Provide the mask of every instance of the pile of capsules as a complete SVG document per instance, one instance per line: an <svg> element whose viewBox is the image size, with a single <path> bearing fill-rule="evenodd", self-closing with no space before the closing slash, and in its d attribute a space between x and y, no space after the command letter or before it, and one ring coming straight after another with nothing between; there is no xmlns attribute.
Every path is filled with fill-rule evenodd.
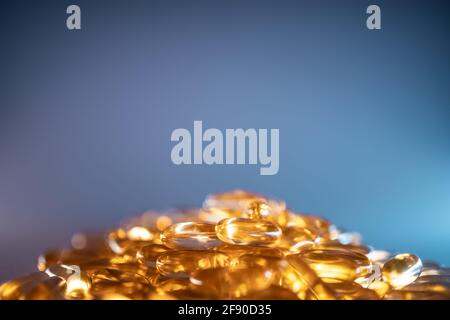
<svg viewBox="0 0 450 320"><path fill-rule="evenodd" d="M325 219L315 216L295 213L289 210L284 202L256 194L238 190L208 196L200 209L164 213L146 212L140 216L129 219L119 228L104 234L75 234L72 238L72 249L47 250L38 259L39 271L0 285L0 299L100 299L104 300L125 299L246 299L251 300L284 299L343 299L450 299L450 270L433 263L424 263L415 255L406 253L394 255L386 251L372 249L363 245L359 234L340 230Z"/></svg>

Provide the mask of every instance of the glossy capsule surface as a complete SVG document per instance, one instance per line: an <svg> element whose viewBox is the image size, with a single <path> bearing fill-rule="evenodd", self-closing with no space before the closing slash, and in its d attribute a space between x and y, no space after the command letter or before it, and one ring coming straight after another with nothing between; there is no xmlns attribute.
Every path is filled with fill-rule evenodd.
<svg viewBox="0 0 450 320"><path fill-rule="evenodd" d="M299 255L320 278L327 282L344 281L354 281L360 278L364 278L370 275L373 269L371 262L365 255L350 251L339 250L317 249L300 252Z"/></svg>
<svg viewBox="0 0 450 320"><path fill-rule="evenodd" d="M392 287L396 288L400 288L408 285L414 281L418 278L422 271L423 266L420 258L415 255L411 254L400 254L395 256L386 262L383 266L382 271L384 280L389 283Z"/></svg>
<svg viewBox="0 0 450 320"><path fill-rule="evenodd" d="M218 299L228 299L244 297L252 292L265 290L271 286L274 280L274 276L272 272L261 268L255 267L250 269L246 268L241 269L227 268L200 270L193 273L190 278L190 281L193 286L208 296Z"/></svg>
<svg viewBox="0 0 450 320"><path fill-rule="evenodd" d="M179 251L169 251L164 253L159 256L156 262L156 266L159 273L167 277L187 277L195 271L198 270L226 267L229 263L229 258L226 254L215 251L195 251L181 250Z"/></svg>
<svg viewBox="0 0 450 320"><path fill-rule="evenodd" d="M206 250L211 249L217 246L222 242L216 237L215 224L191 222L184 222L171 225L161 233L161 240L164 245L170 248L176 249L195 250Z"/></svg>
<svg viewBox="0 0 450 320"><path fill-rule="evenodd" d="M270 221L239 218L229 218L221 221L216 225L215 230L218 238L224 242L232 244L241 245L272 246L276 244L281 238L282 233L281 229Z"/></svg>
<svg viewBox="0 0 450 320"><path fill-rule="evenodd" d="M169 248L163 245L157 244L151 244L141 248L137 253L136 256L137 261L142 264L146 265L151 268L156 268L156 261L159 256L163 253L170 250Z"/></svg>

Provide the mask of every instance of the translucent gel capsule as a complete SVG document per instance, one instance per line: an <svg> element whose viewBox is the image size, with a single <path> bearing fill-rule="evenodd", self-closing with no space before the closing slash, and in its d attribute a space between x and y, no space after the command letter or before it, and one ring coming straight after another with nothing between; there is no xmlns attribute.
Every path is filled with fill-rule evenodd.
<svg viewBox="0 0 450 320"><path fill-rule="evenodd" d="M230 269L226 268L202 270L197 271L192 274L190 278L190 281L194 287L203 292L208 296L215 299L230 299L243 297L253 292L265 290L270 287L273 281L273 274L269 271L262 268L255 267L250 269Z"/></svg>
<svg viewBox="0 0 450 320"><path fill-rule="evenodd" d="M239 245L248 245L267 246L276 245L281 238L282 233L280 228L271 222L263 220L255 220L239 218L229 218L221 221L217 224L215 229L218 238L224 242Z"/></svg>
<svg viewBox="0 0 450 320"><path fill-rule="evenodd" d="M156 264L157 270L163 275L169 277L189 277L194 271L213 268L218 268L228 266L229 262L229 258L226 254L215 251L195 251L182 250L178 251L169 251L162 254L158 257Z"/></svg>
<svg viewBox="0 0 450 320"><path fill-rule="evenodd" d="M262 291L255 291L247 295L242 297L241 299L246 300L299 300L298 296L294 293L288 289L274 285L273 285L268 288Z"/></svg>
<svg viewBox="0 0 450 320"><path fill-rule="evenodd" d="M288 226L293 226L303 228L308 228L324 234L325 235L329 234L331 225L329 221L323 218L317 216L307 215L303 215L291 214L289 221Z"/></svg>
<svg viewBox="0 0 450 320"><path fill-rule="evenodd" d="M260 255L264 256L283 257L283 253L277 248L257 246L241 245L221 244L223 245L218 246L215 250L225 253L231 258L237 258L243 255Z"/></svg>
<svg viewBox="0 0 450 320"><path fill-rule="evenodd" d="M337 298L336 294L329 288L303 260L299 254L285 256L287 257L281 266L282 270L282 286L287 288L294 292L302 300L308 299L317 300L333 300Z"/></svg>
<svg viewBox="0 0 450 320"><path fill-rule="evenodd" d="M308 264L310 268L314 270L320 278L327 282L344 281L352 281L369 276L372 272L372 266L370 260L365 256L352 251L334 250L315 249L313 250L309 250L299 253L300 257Z"/></svg>
<svg viewBox="0 0 450 320"><path fill-rule="evenodd" d="M108 246L115 254L122 255L126 254L132 257L134 257L136 254L143 246L154 243L153 241L156 236L147 229L140 227L134 227L127 231L123 229L118 229L108 234L106 240Z"/></svg>
<svg viewBox="0 0 450 320"><path fill-rule="evenodd" d="M47 276L44 272L36 272L4 283L0 285L0 300L33 300L62 299L64 298L60 292L64 290L65 281L58 278L52 279Z"/></svg>
<svg viewBox="0 0 450 320"><path fill-rule="evenodd" d="M338 295L340 299L345 300L378 300L379 298L378 294L373 290L361 287L360 285L354 282L348 281L338 281L340 282L329 283L328 286Z"/></svg>
<svg viewBox="0 0 450 320"><path fill-rule="evenodd" d="M297 253L307 249L310 249L316 246L316 242L317 234L313 231L307 228L294 227L286 227L282 229L282 236L280 241L277 245L277 247L282 249L286 252L291 253Z"/></svg>
<svg viewBox="0 0 450 320"><path fill-rule="evenodd" d="M322 241L324 242L319 241L319 243L317 247L319 249L334 250L338 250L349 251L364 255L367 255L370 251L371 250L367 247L362 245L354 245L350 244L346 245L340 243L336 241Z"/></svg>
<svg viewBox="0 0 450 320"><path fill-rule="evenodd" d="M74 265L68 265L61 264L57 265L51 266L44 271L50 277L56 277L61 279L65 281L66 287L65 294L67 298L72 299L84 299L89 296L89 292L91 285L91 279L89 275L78 266Z"/></svg>
<svg viewBox="0 0 450 320"><path fill-rule="evenodd" d="M387 282L394 288L400 288L406 286L416 280L419 276L422 271L422 263L419 257L412 254L399 254L394 257L386 262L383 266L382 273L383 271L383 279Z"/></svg>
<svg viewBox="0 0 450 320"><path fill-rule="evenodd" d="M163 253L171 249L163 245L155 244L151 244L149 245L145 246L138 251L136 256L137 260L139 263L144 264L151 268L156 268L156 261L159 256Z"/></svg>
<svg viewBox="0 0 450 320"><path fill-rule="evenodd" d="M206 223L188 222L180 223L172 225L161 233L161 240L163 244L170 248L176 249L195 250L206 250L211 249L217 246L221 243L217 237L215 231L215 225Z"/></svg>
<svg viewBox="0 0 450 320"><path fill-rule="evenodd" d="M135 273L113 268L107 268L105 269L100 269L91 276L92 282L91 292L96 299L101 298L108 295L117 294L124 296L130 299L134 299L141 300L146 298L154 290L149 281L145 277Z"/></svg>
<svg viewBox="0 0 450 320"><path fill-rule="evenodd" d="M264 201L258 200L259 201L254 201L250 203L247 209L242 216L243 218L254 219L266 219L270 216L271 212L271 209L268 204Z"/></svg>

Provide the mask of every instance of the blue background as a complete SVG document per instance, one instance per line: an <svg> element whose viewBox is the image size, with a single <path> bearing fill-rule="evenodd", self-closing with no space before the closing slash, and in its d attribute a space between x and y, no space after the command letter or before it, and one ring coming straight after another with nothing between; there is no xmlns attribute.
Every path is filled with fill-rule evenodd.
<svg viewBox="0 0 450 320"><path fill-rule="evenodd" d="M237 188L249 189L285 199L292 208L323 215L344 228L361 232L368 244L391 250L417 253L423 258L450 264L450 3L445 1L303 1L30 1L1 1L0 17L0 281L34 269L37 255L47 247L67 245L73 232L89 229L106 229L115 225L125 216L139 213L149 208L160 209L176 206L200 206L205 194ZM259 166L174 166L170 159L170 133L177 128L192 128L194 120L202 120L205 128L280 128L280 172L274 176L259 176ZM82 11L82 31L68 31L65 25L67 5L79 4ZM375 2L382 9L382 31L369 31L366 27L366 7Z"/></svg>

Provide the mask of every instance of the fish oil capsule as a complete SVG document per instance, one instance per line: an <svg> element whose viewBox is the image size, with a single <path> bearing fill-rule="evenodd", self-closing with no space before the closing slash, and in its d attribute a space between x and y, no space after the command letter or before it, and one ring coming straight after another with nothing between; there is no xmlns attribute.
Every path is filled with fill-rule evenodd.
<svg viewBox="0 0 450 320"><path fill-rule="evenodd" d="M144 246L153 243L155 236L151 231L145 228L141 227L134 227L128 230L118 229L109 233L106 239L108 246L115 254L122 255L128 255L132 258L134 258L137 252Z"/></svg>
<svg viewBox="0 0 450 320"><path fill-rule="evenodd" d="M210 297L217 299L226 299L239 298L247 295L253 292L265 290L271 286L273 281L273 273L263 268L254 267L250 269L245 268L241 269L234 269L224 268L201 270L196 271L191 275L190 280L194 288L205 293Z"/></svg>
<svg viewBox="0 0 450 320"><path fill-rule="evenodd" d="M371 262L366 256L350 251L336 250L314 249L298 253L301 257L317 274L321 278L326 282L345 281L353 281L367 277L372 273L373 269Z"/></svg>
<svg viewBox="0 0 450 320"><path fill-rule="evenodd" d="M163 245L157 244L151 244L146 246L145 246L140 250L137 253L136 257L138 262L142 264L144 264L151 268L156 268L156 261L159 256L160 255L165 252L171 249Z"/></svg>
<svg viewBox="0 0 450 320"><path fill-rule="evenodd" d="M414 281L418 278L422 271L422 263L419 257L412 254L400 254L395 256L384 264L382 270L383 275L383 279L387 282L394 288L400 288L406 286Z"/></svg>
<svg viewBox="0 0 450 320"><path fill-rule="evenodd" d="M316 249L334 250L349 251L364 255L367 255L370 251L371 250L367 247L362 245L355 245L349 244L345 245L340 243L336 241L323 241L325 242L318 241L319 243Z"/></svg>
<svg viewBox="0 0 450 320"><path fill-rule="evenodd" d="M48 275L43 272L34 272L25 276L15 279L11 280L0 285L0 300L19 300L23 295L27 293L31 290L37 285L49 279Z"/></svg>
<svg viewBox="0 0 450 320"><path fill-rule="evenodd" d="M61 279L65 281L66 285L65 296L70 299L84 299L89 297L89 291L91 287L91 278L86 272L81 270L79 266L74 265L70 265L59 264L50 267L46 269L45 273L50 277L56 277Z"/></svg>
<svg viewBox="0 0 450 320"><path fill-rule="evenodd" d="M323 282L309 266L303 260L299 254L288 255L280 266L282 271L282 286L287 288L294 292L302 300L308 299L317 300L333 300L337 298L336 294L329 288L327 284Z"/></svg>
<svg viewBox="0 0 450 320"><path fill-rule="evenodd" d="M271 247L254 246L246 245L242 245L222 244L213 250L219 251L225 253L232 258L237 258L243 255L260 255L264 256L283 257L282 251L277 248Z"/></svg>
<svg viewBox="0 0 450 320"><path fill-rule="evenodd" d="M215 251L197 251L181 250L179 251L167 251L159 256L156 262L156 269L163 275L169 277L187 277L195 271L198 270L223 267L228 266L229 262L229 258L226 254Z"/></svg>
<svg viewBox="0 0 450 320"><path fill-rule="evenodd" d="M143 276L133 272L125 271L115 268L104 268L96 271L92 276L92 284L91 293L96 299L105 296L105 295L118 294L122 295L130 299L136 299L140 300L145 298L148 294L154 290L149 281Z"/></svg>
<svg viewBox="0 0 450 320"><path fill-rule="evenodd" d="M294 293L288 289L279 286L273 285L268 288L262 291L256 291L245 296L240 299L247 300L299 300L298 296Z"/></svg>
<svg viewBox="0 0 450 320"><path fill-rule="evenodd" d="M286 252L291 254L300 252L305 250L310 249L316 246L316 240L318 236L315 232L307 228L303 228L292 226L290 227L286 227L282 229L282 236L280 241L277 246L277 247L282 249Z"/></svg>
<svg viewBox="0 0 450 320"><path fill-rule="evenodd" d="M195 250L206 250L211 249L217 246L221 243L217 237L215 231L215 225L206 223L188 222L173 224L161 233L161 240L164 245L170 248L176 249Z"/></svg>
<svg viewBox="0 0 450 320"><path fill-rule="evenodd" d="M231 218L220 221L215 228L217 237L224 242L239 245L246 245L267 246L276 245L280 239L282 234L281 229L277 226L269 221L238 218Z"/></svg>
<svg viewBox="0 0 450 320"><path fill-rule="evenodd" d="M339 297L339 299L346 300L378 300L379 298L376 292L370 289L364 288L358 284L354 282L348 281L340 281L336 282L327 284Z"/></svg>
<svg viewBox="0 0 450 320"><path fill-rule="evenodd" d="M244 218L253 219L267 219L271 213L271 209L268 204L264 201L258 200L259 201L254 201L250 203L245 213L244 213L242 217Z"/></svg>

